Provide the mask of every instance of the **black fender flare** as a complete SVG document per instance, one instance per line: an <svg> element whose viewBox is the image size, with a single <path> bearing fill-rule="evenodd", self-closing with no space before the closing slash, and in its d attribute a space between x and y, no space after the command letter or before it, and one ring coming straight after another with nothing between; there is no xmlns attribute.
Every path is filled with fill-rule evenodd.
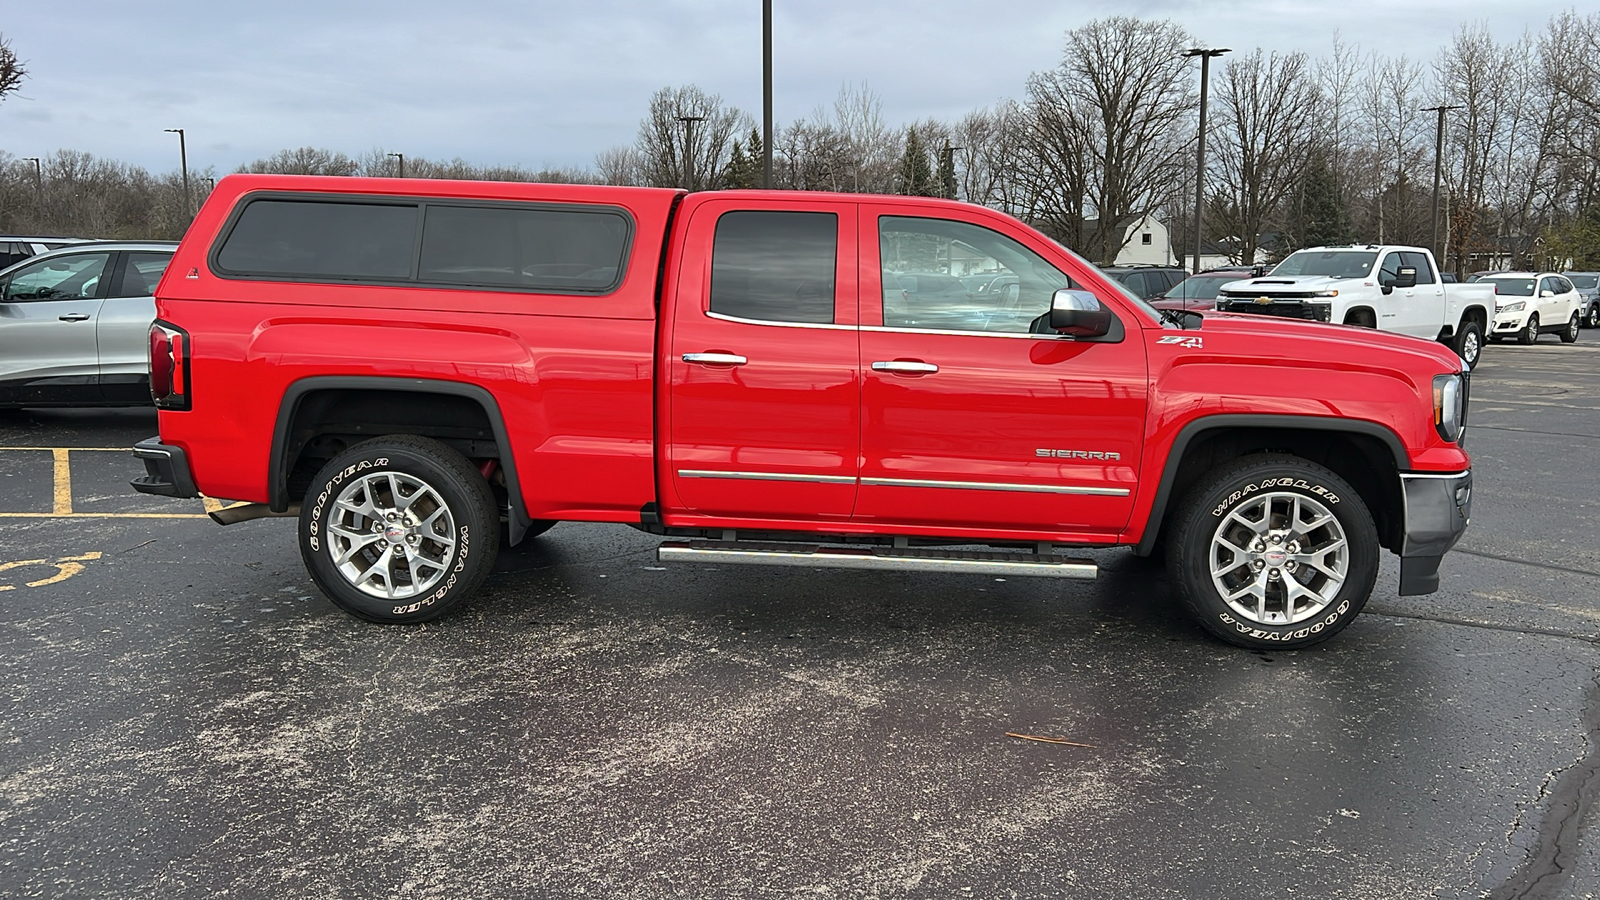
<svg viewBox="0 0 1600 900"><path fill-rule="evenodd" d="M1252 429L1287 429L1353 433L1375 438L1384 444L1393 456L1398 472L1410 470L1410 459L1403 443L1393 431L1378 423L1362 420L1293 415L1263 414L1221 414L1198 418L1184 425L1175 439L1165 461L1162 474L1141 539L1134 550L1137 556L1150 556L1161 529L1179 468L1190 443L1200 435L1213 430Z"/></svg>
<svg viewBox="0 0 1600 900"><path fill-rule="evenodd" d="M484 411L501 452L500 465L505 474L509 504L508 538L512 545L519 543L532 521L525 508L508 432L497 399L486 389L476 385L441 380L376 376L311 376L292 383L284 393L279 406L269 457L268 506L273 512L287 512L290 502L285 465L290 424L294 419L303 398L310 393L325 390L364 390L443 394L461 397L477 403Z"/></svg>

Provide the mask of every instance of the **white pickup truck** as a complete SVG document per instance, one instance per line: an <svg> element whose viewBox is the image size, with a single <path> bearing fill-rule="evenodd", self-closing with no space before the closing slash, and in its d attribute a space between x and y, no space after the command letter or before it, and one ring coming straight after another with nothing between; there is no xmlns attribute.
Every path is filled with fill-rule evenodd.
<svg viewBox="0 0 1600 900"><path fill-rule="evenodd" d="M1291 254L1264 276L1228 283L1219 292L1216 308L1220 311L1259 313L1376 328L1445 342L1471 366L1476 363L1495 309L1494 288L1486 284L1444 284L1430 251L1420 247L1361 245L1308 248Z"/></svg>

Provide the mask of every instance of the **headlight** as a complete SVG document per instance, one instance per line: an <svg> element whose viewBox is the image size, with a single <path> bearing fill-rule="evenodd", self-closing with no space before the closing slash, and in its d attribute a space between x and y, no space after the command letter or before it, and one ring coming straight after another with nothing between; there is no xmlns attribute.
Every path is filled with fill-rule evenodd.
<svg viewBox="0 0 1600 900"><path fill-rule="evenodd" d="M1325 290L1316 292L1311 296L1318 298L1330 298L1337 297L1339 292L1336 290Z"/></svg>
<svg viewBox="0 0 1600 900"><path fill-rule="evenodd" d="M1458 374L1436 376L1433 383L1434 416L1436 429L1442 438L1453 443L1459 441L1463 431L1466 411L1466 395L1463 383L1463 376Z"/></svg>
<svg viewBox="0 0 1600 900"><path fill-rule="evenodd" d="M1497 306L1497 312L1519 312L1525 309L1525 301L1517 301L1500 306Z"/></svg>

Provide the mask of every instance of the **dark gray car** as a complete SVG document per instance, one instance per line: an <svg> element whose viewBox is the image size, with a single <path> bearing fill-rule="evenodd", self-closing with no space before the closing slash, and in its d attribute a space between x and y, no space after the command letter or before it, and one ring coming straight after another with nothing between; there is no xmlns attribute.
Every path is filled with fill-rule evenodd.
<svg viewBox="0 0 1600 900"><path fill-rule="evenodd" d="M154 316L153 292L177 246L172 242L98 242L78 244L35 256L0 271L0 407L33 406L104 406L149 404L148 331Z"/></svg>

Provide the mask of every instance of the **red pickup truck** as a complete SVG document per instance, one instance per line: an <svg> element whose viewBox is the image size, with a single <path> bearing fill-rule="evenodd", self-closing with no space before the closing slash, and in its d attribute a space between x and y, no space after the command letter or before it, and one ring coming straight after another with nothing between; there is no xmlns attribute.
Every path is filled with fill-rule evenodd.
<svg viewBox="0 0 1600 900"><path fill-rule="evenodd" d="M1125 545L1141 555L1163 552L1179 592L1204 628L1243 647L1305 647L1337 633L1361 610L1374 585L1381 547L1401 556L1400 594L1435 591L1439 562L1469 521L1471 471L1462 445L1469 381L1461 360L1437 343L1337 325L1156 310L1025 224L989 209L936 199L785 192L703 192L595 186L239 175L222 179L187 234L158 289L150 362L161 435L135 447L148 472L133 487L150 494L247 500L217 520L297 514L303 561L328 598L354 615L381 622L419 622L442 614L483 582L501 545L537 536L559 520L624 523L662 536L660 560L1094 578L1097 565L1060 551Z"/></svg>

